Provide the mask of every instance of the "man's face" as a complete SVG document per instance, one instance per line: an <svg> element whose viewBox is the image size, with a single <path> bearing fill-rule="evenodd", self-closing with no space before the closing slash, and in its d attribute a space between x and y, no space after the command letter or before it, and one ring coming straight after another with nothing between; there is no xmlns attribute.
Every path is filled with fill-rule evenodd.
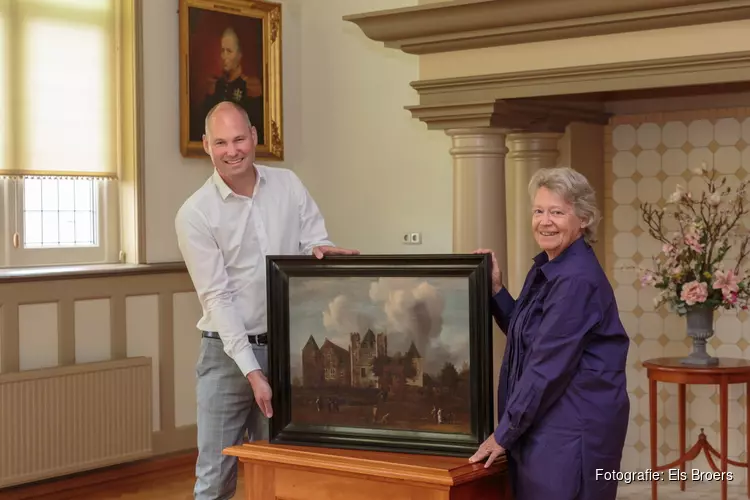
<svg viewBox="0 0 750 500"><path fill-rule="evenodd" d="M211 158L213 165L224 178L234 178L241 177L248 173L253 167L257 142L257 133L254 127L250 127L242 114L233 108L224 108L216 111L210 119L208 134L203 137L204 150Z"/></svg>
<svg viewBox="0 0 750 500"><path fill-rule="evenodd" d="M232 36L228 35L222 38L221 45L221 56L223 65L223 69L226 73L230 73L240 66L241 55L236 38Z"/></svg>

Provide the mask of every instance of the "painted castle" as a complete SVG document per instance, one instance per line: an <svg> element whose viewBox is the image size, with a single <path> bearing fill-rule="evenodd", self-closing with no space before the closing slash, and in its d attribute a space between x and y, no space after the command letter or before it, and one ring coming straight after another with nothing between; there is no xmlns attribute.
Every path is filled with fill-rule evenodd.
<svg viewBox="0 0 750 500"><path fill-rule="evenodd" d="M369 328L362 338L359 332L350 333L350 342L347 350L326 338L322 346L318 347L317 343L311 334L302 351L303 385L308 387L335 386L368 387L377 388L381 387L380 378L376 373L375 364L376 359L388 359L388 339L385 333L376 334ZM423 360L413 341L404 357L411 360L413 376L403 376L403 366L393 363L383 366L381 370L387 370L390 380L401 378L404 384L421 387L423 383Z"/></svg>

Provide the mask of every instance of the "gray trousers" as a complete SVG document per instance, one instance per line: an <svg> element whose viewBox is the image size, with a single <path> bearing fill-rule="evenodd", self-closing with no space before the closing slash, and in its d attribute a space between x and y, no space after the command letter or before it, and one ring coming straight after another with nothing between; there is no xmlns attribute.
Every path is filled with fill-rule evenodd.
<svg viewBox="0 0 750 500"><path fill-rule="evenodd" d="M236 490L238 466L238 458L221 454L225 448L241 444L246 432L250 441L266 439L268 435L267 418L263 415L255 401L251 385L232 359L224 352L221 340L202 338L201 349L196 369L197 381L197 433L198 457L196 465L196 481L194 491L194 500L223 500L232 498ZM268 371L266 346L251 346L264 374Z"/></svg>

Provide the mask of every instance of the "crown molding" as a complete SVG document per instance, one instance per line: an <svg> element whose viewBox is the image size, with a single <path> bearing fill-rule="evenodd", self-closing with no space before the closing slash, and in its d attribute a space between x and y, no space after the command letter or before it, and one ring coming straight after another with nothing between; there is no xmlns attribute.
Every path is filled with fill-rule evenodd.
<svg viewBox="0 0 750 500"><path fill-rule="evenodd" d="M490 127L497 103L493 100L482 102L437 104L429 105L406 106L406 109L411 112L412 116L426 124L429 130L465 129Z"/></svg>
<svg viewBox="0 0 750 500"><path fill-rule="evenodd" d="M454 0L437 3L344 16L344 20L356 24L368 38L409 54L424 54L601 35L732 21L750 18L750 0L630 0L626 1L580 0Z"/></svg>
<svg viewBox="0 0 750 500"><path fill-rule="evenodd" d="M680 86L725 84L750 81L750 50L735 53L688 56L684 57L592 65L440 79L415 81L410 84L419 93L421 105L485 101L496 99L527 98L644 89L672 88L677 82Z"/></svg>
<svg viewBox="0 0 750 500"><path fill-rule="evenodd" d="M430 130L467 129L489 127L503 129L509 132L515 131L534 132L563 132L571 122L583 122L607 125L610 115L599 107L584 104L559 102L546 100L520 99L518 100L491 100L480 102L421 105L405 107L411 112L413 117L425 123Z"/></svg>

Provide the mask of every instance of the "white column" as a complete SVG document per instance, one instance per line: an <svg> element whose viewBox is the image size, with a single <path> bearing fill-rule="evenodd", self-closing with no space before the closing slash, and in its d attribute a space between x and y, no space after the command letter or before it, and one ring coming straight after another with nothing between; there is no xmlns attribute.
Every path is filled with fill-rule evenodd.
<svg viewBox="0 0 750 500"><path fill-rule="evenodd" d="M507 140L509 150L507 176L506 180L508 189L507 194L508 209L507 213L508 269L506 285L514 298L518 295L531 265L531 260L540 250L533 237L531 226L531 200L528 193L528 185L534 173L540 169L556 166L559 155L558 143L563 134L555 133L509 133Z"/></svg>

